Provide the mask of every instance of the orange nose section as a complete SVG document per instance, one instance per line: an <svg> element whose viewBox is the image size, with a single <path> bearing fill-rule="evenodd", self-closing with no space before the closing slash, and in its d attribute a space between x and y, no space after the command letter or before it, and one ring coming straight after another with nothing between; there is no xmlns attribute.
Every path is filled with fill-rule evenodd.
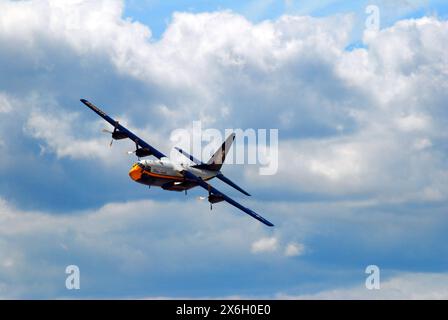
<svg viewBox="0 0 448 320"><path fill-rule="evenodd" d="M131 169L129 172L129 176L135 181L140 180L142 175L143 170L144 169L140 168L136 163Z"/></svg>

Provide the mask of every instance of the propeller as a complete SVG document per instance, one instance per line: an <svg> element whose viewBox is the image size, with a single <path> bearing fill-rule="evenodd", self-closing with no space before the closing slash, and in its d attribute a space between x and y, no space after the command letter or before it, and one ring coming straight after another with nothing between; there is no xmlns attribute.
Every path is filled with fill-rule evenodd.
<svg viewBox="0 0 448 320"><path fill-rule="evenodd" d="M113 132L107 129L103 129L102 132L104 133L108 133L112 135L113 133ZM111 147L113 143L114 139L112 138L110 143L109 146Z"/></svg>
<svg viewBox="0 0 448 320"><path fill-rule="evenodd" d="M212 210L212 206L213 202L209 200L212 198L210 198L212 195L209 189L209 195L207 196L199 196L195 198L199 201L203 201L207 199L210 203L210 210Z"/></svg>
<svg viewBox="0 0 448 320"><path fill-rule="evenodd" d="M103 129L102 132L111 134L112 139L109 145L112 146L113 142L113 140L119 140L123 139L128 138L127 134L124 133L118 130L115 126L113 131L111 131L107 129ZM115 123L118 125L118 122Z"/></svg>

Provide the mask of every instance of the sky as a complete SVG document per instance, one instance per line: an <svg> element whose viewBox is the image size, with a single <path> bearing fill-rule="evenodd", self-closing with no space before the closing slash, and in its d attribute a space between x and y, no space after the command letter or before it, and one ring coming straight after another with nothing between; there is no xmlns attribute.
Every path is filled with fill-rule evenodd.
<svg viewBox="0 0 448 320"><path fill-rule="evenodd" d="M446 103L448 96L448 7L445 1L388 1L140 1L74 0L0 1L0 298L39 299L72 298L161 298L372 299L448 298L448 235L448 156ZM248 198L216 180L212 184L273 222L276 227L268 228L228 205L219 202L210 212L208 203L196 200L205 192L194 189L186 195L142 186L131 181L127 173L136 159L126 153L134 147L130 141L117 141L109 148L110 137L100 132L109 126L78 101L87 98L167 155L174 146L169 138L174 129L190 129L194 121L201 121L204 128L279 129L279 167L275 175L259 175L260 165L223 165L224 173L253 195ZM366 266L375 265L380 269L381 290L368 290L365 286ZM80 290L68 290L65 285L67 265L80 267ZM368 5L376 5L379 11L378 31L366 27Z"/></svg>

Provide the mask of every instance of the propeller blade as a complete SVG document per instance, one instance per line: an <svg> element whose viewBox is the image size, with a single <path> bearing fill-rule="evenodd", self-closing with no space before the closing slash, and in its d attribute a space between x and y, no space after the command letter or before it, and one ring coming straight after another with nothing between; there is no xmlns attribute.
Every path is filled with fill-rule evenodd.
<svg viewBox="0 0 448 320"><path fill-rule="evenodd" d="M113 132L107 129L102 129L103 134L104 133L113 134ZM112 147L113 141L114 140L112 137L111 143L110 141L109 147Z"/></svg>

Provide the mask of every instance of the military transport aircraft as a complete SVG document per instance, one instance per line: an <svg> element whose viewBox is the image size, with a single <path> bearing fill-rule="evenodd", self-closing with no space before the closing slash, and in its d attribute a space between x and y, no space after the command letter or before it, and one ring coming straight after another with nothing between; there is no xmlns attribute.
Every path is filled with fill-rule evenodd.
<svg viewBox="0 0 448 320"><path fill-rule="evenodd" d="M170 160L168 157L147 143L113 119L96 106L84 99L79 100L114 127L113 131L103 130L110 133L112 137L111 143L115 140L119 140L129 138L136 144L136 149L133 153L139 158L138 162L134 164L129 172L129 176L135 181L144 185L161 187L165 190L176 191L183 191L186 193L188 189L199 186L207 190L211 209L213 204L218 202L225 201L268 226L272 227L273 224L252 210L240 204L210 185L207 181L216 177L249 197L248 193L222 174L220 170L224 161L228 151L235 138L235 133L231 134L217 151L213 155L206 164L176 146L176 150L188 158L195 165L180 164ZM153 156L159 160L140 160L142 157Z"/></svg>

